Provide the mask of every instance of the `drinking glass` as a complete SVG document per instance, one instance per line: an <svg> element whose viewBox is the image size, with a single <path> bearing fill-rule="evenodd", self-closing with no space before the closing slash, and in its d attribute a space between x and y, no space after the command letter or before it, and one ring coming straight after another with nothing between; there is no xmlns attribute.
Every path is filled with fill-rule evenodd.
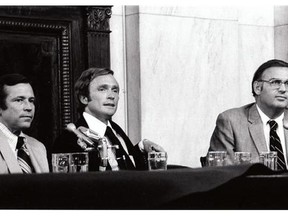
<svg viewBox="0 0 288 216"><path fill-rule="evenodd" d="M234 164L238 165L245 164L250 164L251 162L251 153L249 152L235 152L234 157Z"/></svg>
<svg viewBox="0 0 288 216"><path fill-rule="evenodd" d="M149 170L167 170L167 153L165 152L157 152L153 151L148 153L148 164Z"/></svg>
<svg viewBox="0 0 288 216"><path fill-rule="evenodd" d="M277 153L276 151L272 151L270 152L262 152L260 153L260 157L259 159L260 163L261 163L273 170L277 170Z"/></svg>
<svg viewBox="0 0 288 216"><path fill-rule="evenodd" d="M88 172L88 163L89 161L88 152L79 152L75 153L71 153L71 157L70 170L71 173L82 172Z"/></svg>
<svg viewBox="0 0 288 216"><path fill-rule="evenodd" d="M226 151L209 151L207 157L207 162L208 166L224 166L226 165L226 161L227 153Z"/></svg>
<svg viewBox="0 0 288 216"><path fill-rule="evenodd" d="M55 153L57 154L52 154L52 172L59 173L68 173L69 171L70 158L70 154L66 153Z"/></svg>

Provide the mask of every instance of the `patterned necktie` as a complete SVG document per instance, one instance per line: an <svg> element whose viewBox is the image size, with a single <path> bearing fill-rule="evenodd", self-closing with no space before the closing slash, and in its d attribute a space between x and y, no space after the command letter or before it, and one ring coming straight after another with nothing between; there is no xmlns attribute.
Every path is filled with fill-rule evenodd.
<svg viewBox="0 0 288 216"><path fill-rule="evenodd" d="M25 173L32 173L34 172L32 162L31 164L31 159L30 159L26 145L24 141L24 137L18 137L17 145L16 147L18 150L17 155L17 159L20 166L24 174Z"/></svg>
<svg viewBox="0 0 288 216"><path fill-rule="evenodd" d="M268 122L270 126L270 151L276 151L277 153L277 170L286 170L286 165L284 156L282 147L281 142L276 132L276 130L278 126L277 122L273 120L269 120Z"/></svg>
<svg viewBox="0 0 288 216"><path fill-rule="evenodd" d="M118 145L118 147L120 148L116 149L116 157L118 164L120 170L135 169L135 168L130 158L126 152L123 148L119 140L113 132L111 128L108 126L107 126L105 134L105 135L110 141L112 146L113 145Z"/></svg>

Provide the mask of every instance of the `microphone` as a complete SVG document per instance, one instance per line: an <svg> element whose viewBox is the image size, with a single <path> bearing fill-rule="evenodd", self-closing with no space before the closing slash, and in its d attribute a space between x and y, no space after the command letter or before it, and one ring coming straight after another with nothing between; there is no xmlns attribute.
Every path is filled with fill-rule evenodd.
<svg viewBox="0 0 288 216"><path fill-rule="evenodd" d="M83 140L83 141L91 146L94 146L94 142L79 131L73 123L69 123L66 127L67 127L67 130L74 133L79 139Z"/></svg>
<svg viewBox="0 0 288 216"><path fill-rule="evenodd" d="M100 142L100 145L98 145L98 149L100 154L101 160L101 164L99 168L101 170L102 168L104 172L105 171L108 164L108 146L107 139L103 137Z"/></svg>
<svg viewBox="0 0 288 216"><path fill-rule="evenodd" d="M87 128L82 126L79 126L77 129L77 130L91 139L92 141L97 142L101 139L101 136L95 132L90 129Z"/></svg>

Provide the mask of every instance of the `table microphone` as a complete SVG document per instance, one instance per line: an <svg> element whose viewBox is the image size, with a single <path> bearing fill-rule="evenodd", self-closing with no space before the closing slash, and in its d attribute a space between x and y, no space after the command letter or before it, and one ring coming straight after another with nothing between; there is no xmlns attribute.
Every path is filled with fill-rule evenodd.
<svg viewBox="0 0 288 216"><path fill-rule="evenodd" d="M86 143L91 146L94 146L94 142L86 136L79 131L73 123L69 123L67 126L67 130L74 133L78 138L82 140Z"/></svg>

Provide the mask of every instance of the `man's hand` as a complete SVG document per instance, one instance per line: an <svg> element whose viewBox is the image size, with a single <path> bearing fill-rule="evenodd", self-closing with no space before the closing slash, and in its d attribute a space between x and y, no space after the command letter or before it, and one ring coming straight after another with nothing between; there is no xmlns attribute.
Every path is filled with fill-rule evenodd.
<svg viewBox="0 0 288 216"><path fill-rule="evenodd" d="M147 139L144 139L143 142L143 144L145 152L148 152L146 153L154 151L159 152L165 152L165 150L159 145L158 145L155 143Z"/></svg>

